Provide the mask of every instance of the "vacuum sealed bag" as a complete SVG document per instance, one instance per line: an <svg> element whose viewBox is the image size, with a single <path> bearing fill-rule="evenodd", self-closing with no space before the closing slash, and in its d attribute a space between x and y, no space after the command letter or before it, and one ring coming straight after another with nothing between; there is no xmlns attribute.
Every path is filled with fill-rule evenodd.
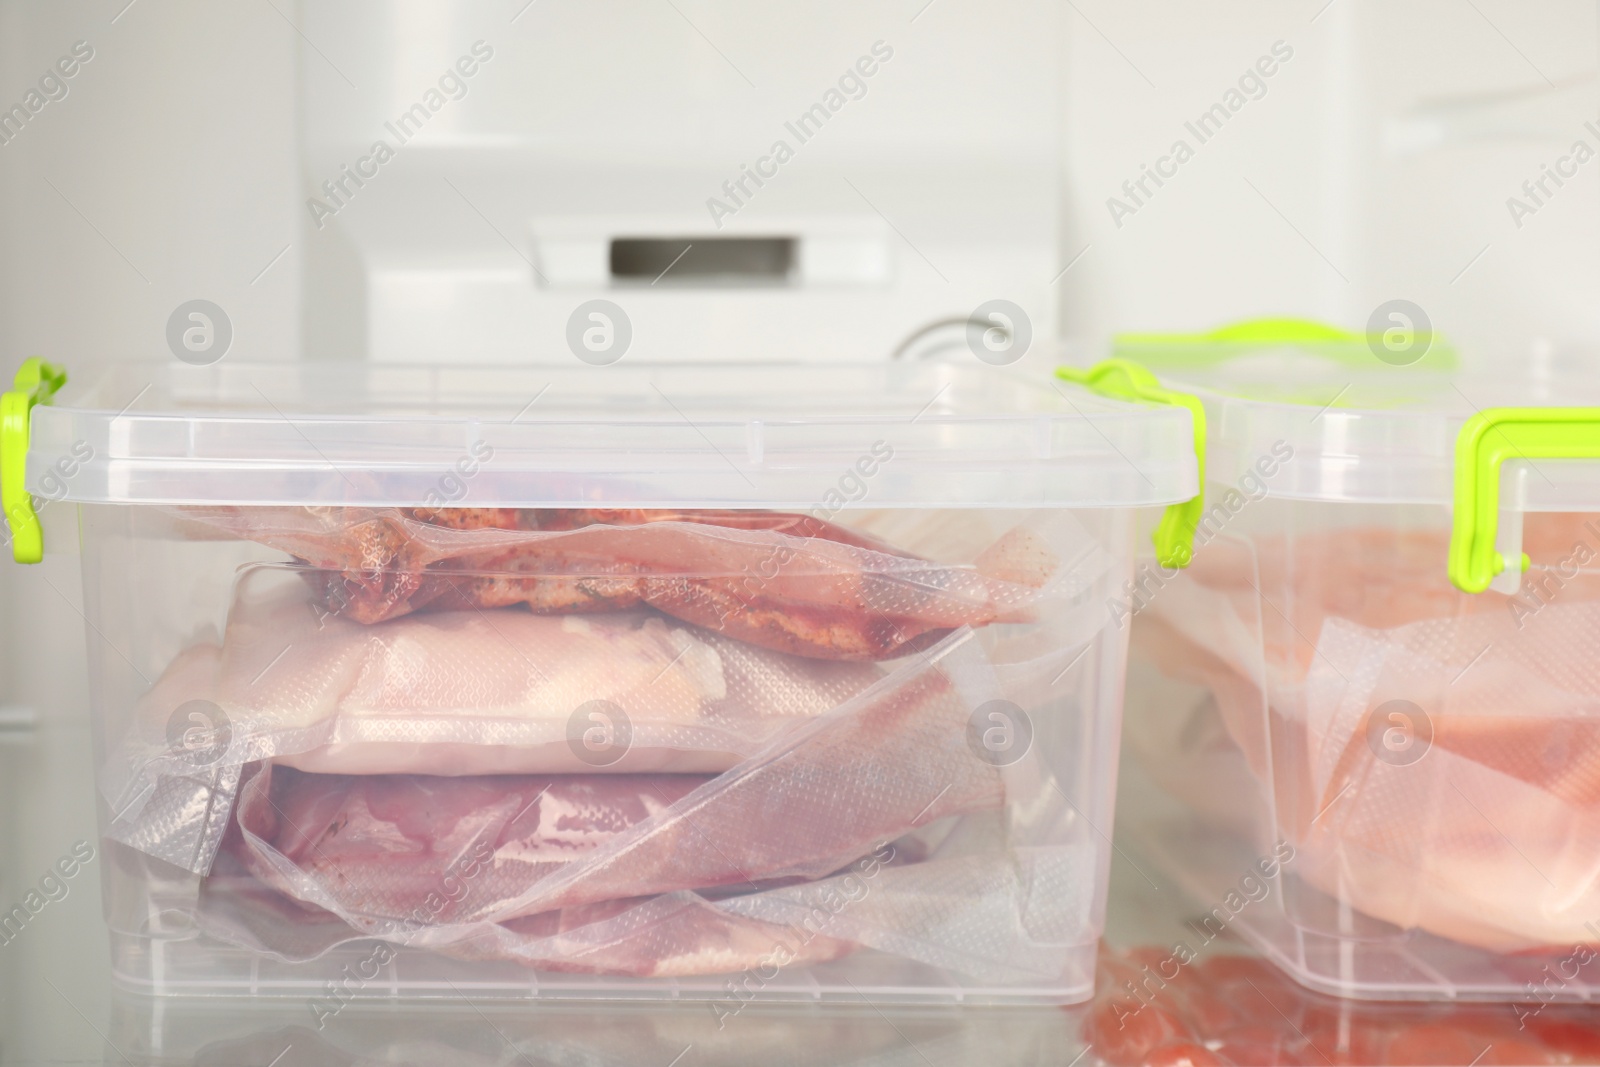
<svg viewBox="0 0 1600 1067"><path fill-rule="evenodd" d="M142 700L121 754L108 765L102 785L117 815L113 837L187 869L204 872L214 856L243 765L266 759L312 772L466 774L589 772L725 772L791 726L836 707L885 676L882 664L788 654L726 635L751 636L746 625L706 630L625 598L597 600L581 613L542 614L522 605L486 607L453 599L377 622L356 621L284 576L297 573L315 591L333 580L327 572L298 566L254 569L243 576L221 642L197 641L182 651ZM1068 518L1024 520L988 542L965 531L978 564L934 564L905 553L877 553L916 570L890 576L852 569L854 586L903 585L912 594L963 585L1027 590L1026 598L1077 596L1106 573L1110 558ZM786 559L760 589L781 583L816 599L809 538L766 530ZM640 528L714 539L741 529L716 526L663 520ZM737 522L764 529L818 521L771 513L734 513ZM190 720L226 729L224 754L207 734L199 748L182 742ZM276 514L254 509L251 532L270 541ZM407 585L420 572L379 572L379 580ZM869 630L883 617L859 604L854 610ZM872 539L834 527L835 537L865 544ZM606 529L614 549L635 532ZM976 577L984 560L1005 578ZM309 523L324 521L303 508L290 514ZM1070 639L1089 641L1100 623L1093 626ZM903 655L926 655L907 644Z"/></svg>
<svg viewBox="0 0 1600 1067"><path fill-rule="evenodd" d="M211 700L227 714L241 762L271 757L302 769L334 772L464 774L582 772L604 762L619 762L618 771L723 771L789 723L826 711L883 676L876 665L807 660L749 646L641 609L602 615L541 616L514 609L433 611L370 627L318 612L294 586L281 586L237 604L221 644L193 644L169 669L143 704L151 726L189 699ZM612 731L626 731L626 744L611 752L582 743L595 721L610 716Z"/></svg>
<svg viewBox="0 0 1600 1067"><path fill-rule="evenodd" d="M1199 488L1190 412L1108 396L1049 377L1040 363L1000 367L972 361L622 363L599 367L543 349L514 366L365 360L127 364L60 392L61 372L35 361L19 379L30 411L23 470L49 474L53 506L78 508L111 965L124 986L158 994L404 997L458 996L726 1001L797 999L886 1003L1068 1003L1089 997L1104 905L1127 640L1102 607L1131 573L1141 513L1189 500ZM78 456L71 479L54 470L59 455Z"/></svg>
<svg viewBox="0 0 1600 1067"><path fill-rule="evenodd" d="M796 963L823 962L869 947L1002 983L1045 981L1089 931L1095 877L1091 831L1027 738L1016 759L988 758L982 740L998 720L974 709L1015 707L1004 695L1041 671L1057 682L1101 629L1091 591L1112 580L1111 559L1069 518L1027 519L994 533L989 522L907 524L903 516L877 516L897 537L938 544L975 562L938 565L860 533L791 515L706 512L617 527L551 513L499 515L513 541L461 571L428 569L485 532L468 528L479 516L446 514L429 524L398 513L339 521L339 538L401 530L405 549L374 570L325 571L328 556L243 570L222 640L191 642L148 691L106 787L120 811L110 833L123 843L203 876L198 915L209 936L284 960L309 960L366 937L464 959L510 960L555 971L655 977L713 974L757 965L776 951ZM836 655L818 645L774 639L747 617L708 628L685 621L696 599L663 599L670 582L686 587L682 557L605 559L644 536L697 545L694 560L732 553L726 571L693 579L755 600L751 616L782 617L788 635L824 600L846 605L835 633L878 633L877 591L917 608L895 616L898 657ZM631 593L590 597L578 611L485 594L491 587L530 593L606 567L639 569ZM1038 661L1038 639L980 641L973 626L1054 615L1052 629L1069 642ZM309 510L250 514L250 536L276 544L279 521L324 522ZM785 558L768 578L740 589L746 554L780 547ZM407 598L330 602L326 591L360 582ZM207 725L193 744L173 744L188 715ZM592 536L581 569L571 537Z"/></svg>
<svg viewBox="0 0 1600 1067"><path fill-rule="evenodd" d="M821 877L885 842L952 813L997 808L1004 800L1001 771L973 757L965 742L966 712L942 670L925 666L910 677L895 678L772 745L774 750L716 778L651 774L574 775L539 778L367 778L278 772L278 789L270 766L253 776L241 792L237 820L248 849L265 875L277 852L300 871L322 871L338 895L325 902L353 912L384 891L394 835L408 838L403 854L414 878L433 879L436 873L411 861L424 854L455 862L481 837L504 842L505 852L490 875L476 881L448 918L508 917L599 900L768 879ZM611 833L644 823L636 832L589 853L592 838L577 838L589 819ZM545 865L550 854L583 861L558 870Z"/></svg>
<svg viewBox="0 0 1600 1067"><path fill-rule="evenodd" d="M287 935L269 918L280 905L218 901L210 889L203 915L210 933L292 959L365 934L472 958L512 959L560 970L639 975L700 974L754 965L782 940L799 960L828 959L868 944L980 974L1043 977L1051 968L1052 948L1081 935L1091 877L1086 830L1029 759L1005 768L974 757L968 745L967 696L983 696L991 674L970 636L958 634L851 701L776 742L723 776L640 774L462 777L309 774L269 764L247 767L229 843L207 885L233 885L241 869L284 900L300 903L319 939L298 922ZM1020 850L1000 812L1027 797L1036 820L1065 820L1066 836ZM931 839L916 832L946 823Z"/></svg>
<svg viewBox="0 0 1600 1067"><path fill-rule="evenodd" d="M1600 940L1600 729L1600 680L1591 651L1600 632L1600 375L1585 354L1489 374L1398 300L1382 307L1394 329L1360 332L1302 320L1268 319L1232 324L1206 334L1125 334L1108 364L1070 377L1151 379L1200 419L1204 492L1157 529L1158 564L1142 565L1112 611L1131 622L1125 778L1140 798L1118 814L1146 859L1204 901L1224 899L1255 859L1292 846L1278 892L1231 917L1226 925L1299 982L1329 995L1376 1000L1518 1000L1566 964L1573 947ZM1564 979L1540 998L1590 999L1589 986Z"/></svg>
<svg viewBox="0 0 1600 1067"><path fill-rule="evenodd" d="M487 608L518 604L540 613L589 613L648 605L668 615L761 647L822 659L881 660L924 648L956 627L1023 615L1051 574L1053 562L1025 529L995 544L970 568L936 564L813 516L779 512L472 508L190 509L189 518L291 553L311 566L306 575L327 611L370 624L429 608Z"/></svg>
<svg viewBox="0 0 1600 1067"><path fill-rule="evenodd" d="M1298 537L1219 541L1198 554L1188 574L1153 597L1133 639L1162 675L1207 688L1212 699L1193 713L1218 716L1258 780L1270 784L1278 830L1296 844L1296 873L1331 896L1375 918L1504 954L1591 941L1600 896L1600 666L1590 652L1600 641L1600 573L1576 565L1536 567L1520 595L1460 593L1443 577L1447 531L1350 529ZM1536 559L1566 560L1585 544L1584 527L1568 516L1529 516L1528 547Z"/></svg>

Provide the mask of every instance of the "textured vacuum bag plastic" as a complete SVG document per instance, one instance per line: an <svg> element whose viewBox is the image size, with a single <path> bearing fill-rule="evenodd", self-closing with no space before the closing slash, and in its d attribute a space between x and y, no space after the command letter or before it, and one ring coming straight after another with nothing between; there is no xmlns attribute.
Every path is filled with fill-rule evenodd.
<svg viewBox="0 0 1600 1067"><path fill-rule="evenodd" d="M786 937L788 961L816 961L862 945L1001 981L1054 973L1062 946L1081 942L1088 925L1094 868L1087 832L1032 755L1004 768L980 757L970 745L970 711L996 694L992 671L969 631L959 633L838 708L773 741L766 750L722 776L645 775L449 778L308 775L282 768L250 767L240 800L237 826L213 883L239 868L282 896L310 907L313 918L280 936L262 914L276 906L207 890L208 930L221 937L295 959L364 934L474 958L514 959L552 969L645 975L717 973L755 965ZM983 821L938 836L931 852L905 836L953 817Z"/></svg>
<svg viewBox="0 0 1600 1067"><path fill-rule="evenodd" d="M385 936L387 960L414 948L471 960L506 960L549 971L648 977L680 977L751 972L770 982L781 969L823 962L869 948L988 982L1048 982L1058 974L1063 953L1092 936L1093 844L1085 834L1073 843L1016 850L1008 859L1003 852L900 862L901 842L881 846L829 878L729 896L688 891L574 906L496 923L443 927L423 924L425 909ZM307 960L350 942L367 942L372 936L331 913L294 902L250 879L225 852L201 891L200 927L211 936L279 960Z"/></svg>
<svg viewBox="0 0 1600 1067"><path fill-rule="evenodd" d="M1134 643L1167 677L1205 685L1213 698L1198 713L1217 714L1259 780L1272 783L1279 830L1296 843L1298 875L1368 915L1502 953L1592 941L1587 925L1600 911L1600 712L1600 576L1571 569L1557 579L1535 569L1525 579L1545 589L1514 598L1492 592L1470 596L1452 589L1441 575L1448 541L1444 531L1346 530L1294 540L1216 543L1197 555L1192 573L1161 590L1142 617ZM1530 542L1570 550L1570 522L1530 523Z"/></svg>
<svg viewBox="0 0 1600 1067"><path fill-rule="evenodd" d="M960 563L937 564L887 552L937 585L1014 586L1027 614L986 617L989 626L926 629L887 663L788 654L686 622L647 602L610 598L591 611L555 613L440 599L379 621L362 621L310 593L326 584L305 564L246 563L221 641L197 634L147 695L103 785L119 814L110 836L201 876L194 915L206 936L282 961L306 961L375 938L393 949L579 973L647 977L711 975L822 963L863 949L997 986L1050 988L1096 935L1097 839L1075 803L1082 755L1059 741L1083 728L1076 676L1102 669L1103 595L1118 576L1118 560L1066 513L946 515L936 522L887 511L875 519L893 538ZM1016 758L995 758L985 738L1011 697L1038 713ZM198 705L214 728L175 746L172 726ZM672 520L646 524L656 530L713 525Z"/></svg>
<svg viewBox="0 0 1600 1067"><path fill-rule="evenodd" d="M812 661L765 651L641 609L596 616L538 616L517 610L433 612L370 627L318 613L293 584L237 603L222 646L197 645L161 680L145 705L152 718L196 695L215 700L230 720L240 762L269 757L304 769L330 772L459 774L584 772L602 766L615 771L724 771L792 722L823 713L883 676L876 665ZM610 714L616 747L609 753L581 743L597 718ZM275 735L249 748L241 733L254 723Z"/></svg>
<svg viewBox="0 0 1600 1067"><path fill-rule="evenodd" d="M517 607L431 610L364 625L309 601L293 567L257 566L243 572L223 642L198 640L183 652L140 702L135 724L103 773L102 789L116 815L109 836L194 872L210 868L243 765L268 759L305 770L346 773L721 773L785 731L841 704L881 679L888 665L794 656L762 648L639 607L576 615L539 615ZM1000 573L1050 581L1029 593L1075 604L1106 574L1112 558L1070 516L1049 513L986 531L969 522L961 531L967 549ZM1050 624L1069 643L1093 640L1101 620L1076 609ZM195 747L176 743L174 729L193 718L216 729ZM976 574L974 565L942 567L946 583ZM658 522L650 528L710 529L702 524Z"/></svg>
<svg viewBox="0 0 1600 1067"><path fill-rule="evenodd" d="M305 576L328 611L370 624L424 609L490 608L518 604L544 614L621 610L642 605L757 646L822 659L882 660L927 647L955 628L1022 617L1061 566L1046 541L1023 525L1003 536L966 567L923 560L872 538L810 516L764 511L714 511L534 509L185 508L185 518L280 549L311 565Z"/></svg>
<svg viewBox="0 0 1600 1067"><path fill-rule="evenodd" d="M468 960L509 960L546 971L644 977L674 977L735 972L771 963L780 943L790 946L782 965L821 962L854 952L857 946L812 929L799 939L767 924L718 909L716 902L688 892L570 907L506 922L447 928L456 938L438 946L431 943L439 928L428 924L426 908L407 918L366 957L374 972L407 951L424 949ZM201 888L198 917L202 931L222 942L243 947L270 959L310 961L351 942L371 943L372 935L361 932L332 913L287 898L252 878L230 852L224 852Z"/></svg>
<svg viewBox="0 0 1600 1067"><path fill-rule="evenodd" d="M1592 942L1600 903L1600 666L1600 602L1551 603L1519 624L1509 612L1407 624L1381 632L1329 619L1307 682L1310 782L1326 814L1304 829L1307 879L1373 916L1500 952ZM1391 762L1383 731L1412 730L1408 743L1429 746L1415 762Z"/></svg>
<svg viewBox="0 0 1600 1067"><path fill-rule="evenodd" d="M485 840L496 843L496 861L440 919L447 921L499 920L605 900L782 878L820 878L884 842L950 814L999 808L1005 798L1002 770L976 757L967 744L967 702L943 670L919 661L830 713L770 744L765 752L714 779L656 775L381 780L299 775L263 769L242 789L237 818L248 863L259 876L298 898L352 918L402 915L413 904L406 892L445 874L427 862L454 864ZM945 656L968 660L969 684L984 685L982 656L960 653L965 641L955 638Z"/></svg>
<svg viewBox="0 0 1600 1067"><path fill-rule="evenodd" d="M309 770L366 774L414 772L430 774L700 772L725 771L794 724L828 711L883 677L883 669L872 664L809 660L756 648L642 609L594 616L540 616L516 609L429 612L370 627L315 611L298 582L242 592L221 645L201 642L185 650L145 697L123 757L109 765L105 790L119 816L112 836L191 870L205 871L220 839L216 820L199 826L191 814L199 805L225 813L242 764L268 759ZM186 707L227 734L196 749L174 744L173 723Z"/></svg>
<svg viewBox="0 0 1600 1067"><path fill-rule="evenodd" d="M205 368L172 360L71 387L33 413L36 452L97 442L67 495L78 510L110 966L121 985L155 995L377 998L467 996L705 1003L792 1000L874 1004L1069 1003L1089 996L1104 909L1128 634L1104 608L1131 575L1144 518L1197 492L1193 415L1176 407L1125 402L1047 373L951 363L494 366L352 362L245 366L231 360Z"/></svg>

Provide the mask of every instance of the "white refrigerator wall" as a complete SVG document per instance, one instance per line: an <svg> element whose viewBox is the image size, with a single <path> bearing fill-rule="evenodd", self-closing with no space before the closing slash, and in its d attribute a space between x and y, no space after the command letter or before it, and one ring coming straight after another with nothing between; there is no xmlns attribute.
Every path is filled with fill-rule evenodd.
<svg viewBox="0 0 1600 1067"><path fill-rule="evenodd" d="M921 0L815 0L802 4L747 5L721 0L617 0L604 4L366 0L305 6L308 39L362 44L303 56L306 210L301 214L308 266L307 353L314 358L423 362L443 357L495 361L569 361L566 328L575 307L599 296L614 301L632 323L630 359L881 358L914 328L939 317L966 316L986 300L1009 299L1046 332L1054 320L1066 7L1057 0L998 0L980 5ZM711 284L692 275L714 241L736 236L792 239L798 260L779 284ZM617 284L606 263L612 238L682 240L683 259L653 279Z"/></svg>
<svg viewBox="0 0 1600 1067"><path fill-rule="evenodd" d="M1201 330L1246 317L1296 315L1361 330L1378 304L1400 297L1418 303L1469 362L1516 371L1565 348L1591 346L1600 331L1600 161L1570 158L1600 151L1600 96L1596 83L1596 6L1588 0L1557 0L1530 6L1509 0L1322 0L1185 4L1073 0L1067 130L1069 254L1088 246L1063 297L1066 332L1104 341L1114 330ZM1169 178L1124 191L1181 141L1193 151ZM1522 182L1541 179L1546 165L1569 173L1560 186L1550 179L1530 198ZM1238 105L1199 128L1199 117L1218 105ZM1514 195L1535 212L1508 207Z"/></svg>
<svg viewBox="0 0 1600 1067"><path fill-rule="evenodd" d="M0 109L26 103L30 90L49 101L0 147L0 363L6 384L23 358L36 354L62 363L83 380L115 360L172 358L164 338L167 319L179 302L205 297L225 308L235 327L229 358L288 359L297 354L300 257L293 248L260 273L295 237L295 34L269 4L177 0L20 2L0 1ZM39 798L67 797L60 804L0 805L0 899L15 901L69 842L67 827L93 827L98 798L81 786L91 772L85 642L102 640L84 625L73 510L49 504L43 511L48 556L36 567L0 561L0 704L26 708L59 743L34 739L9 750L16 786ZM82 1062L97 1061L107 1048L87 1018L108 1018L110 990L93 982L65 983L65 999L37 977L78 960L105 960L107 949L96 873L78 877L60 914L71 934L8 945L5 965L16 977L0 1000L0 1031L13 1058L41 1059L78 1040ZM81 40L94 55L60 83L39 84Z"/></svg>
<svg viewBox="0 0 1600 1067"><path fill-rule="evenodd" d="M113 360L173 358L165 341L166 321L180 302L203 297L223 307L234 325L229 359L271 360L296 358L300 298L295 109L297 35L279 11L294 14L290 5L170 0L83 2L0 2L0 109L21 103L81 40L94 52L65 82L66 96L49 101L0 147L0 360L6 387L21 360L35 354L66 365L74 379L88 379ZM0 561L0 703L23 703L43 716L83 723L87 697L74 516L69 508L45 506L47 560L31 568Z"/></svg>

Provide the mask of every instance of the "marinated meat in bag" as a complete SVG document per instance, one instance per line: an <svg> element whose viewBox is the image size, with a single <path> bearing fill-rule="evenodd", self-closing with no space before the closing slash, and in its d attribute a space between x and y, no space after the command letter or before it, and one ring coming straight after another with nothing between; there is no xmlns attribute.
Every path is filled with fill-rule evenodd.
<svg viewBox="0 0 1600 1067"><path fill-rule="evenodd" d="M926 648L953 629L1022 616L1060 566L1046 540L1021 527L1002 537L970 565L955 566L924 560L827 521L804 515L759 511L711 511L538 509L187 508L184 515L287 552L310 565L304 574L328 610L370 624L416 611L525 605L539 614L611 611L644 605L748 643L812 658L878 661Z"/></svg>

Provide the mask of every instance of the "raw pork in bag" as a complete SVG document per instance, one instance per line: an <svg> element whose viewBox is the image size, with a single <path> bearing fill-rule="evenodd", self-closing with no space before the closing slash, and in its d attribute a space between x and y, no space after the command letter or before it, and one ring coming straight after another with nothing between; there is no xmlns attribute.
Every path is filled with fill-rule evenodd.
<svg viewBox="0 0 1600 1067"><path fill-rule="evenodd" d="M424 884L444 876L434 865L454 863L486 839L497 847L492 869L472 881L441 921L499 920L596 901L773 879L823 877L884 842L951 813L997 808L1005 799L1000 772L967 749L964 703L940 670L925 669L890 680L773 745L771 750L717 778L641 774L460 779L309 776L263 768L242 789L237 819L254 870L266 880L315 904L355 916L404 914L409 881L394 884L396 865ZM624 826L630 831L595 845L602 836ZM324 885L331 896L310 892L310 884Z"/></svg>
<svg viewBox="0 0 1600 1067"><path fill-rule="evenodd" d="M490 608L517 604L541 613L587 613L648 605L672 616L763 648L823 659L882 660L927 647L955 628L1022 616L1060 565L1044 542L1023 526L1000 538L970 566L952 566L922 559L830 522L804 515L759 511L522 509L186 508L184 517L290 553L310 565L304 574L328 611L371 624L422 609Z"/></svg>
<svg viewBox="0 0 1600 1067"><path fill-rule="evenodd" d="M1370 916L1496 951L1511 952L1594 941L1588 925L1600 911L1600 664L1600 575L1574 567L1529 572L1522 596L1460 593L1443 576L1449 536L1445 531L1343 530L1291 541L1221 539L1197 554L1190 572L1154 597L1134 633L1135 647L1168 677L1208 687L1213 707L1259 780L1272 783L1279 828L1297 846L1296 874ZM1528 516L1528 548L1535 558L1565 558L1585 542L1583 528L1566 516Z"/></svg>

